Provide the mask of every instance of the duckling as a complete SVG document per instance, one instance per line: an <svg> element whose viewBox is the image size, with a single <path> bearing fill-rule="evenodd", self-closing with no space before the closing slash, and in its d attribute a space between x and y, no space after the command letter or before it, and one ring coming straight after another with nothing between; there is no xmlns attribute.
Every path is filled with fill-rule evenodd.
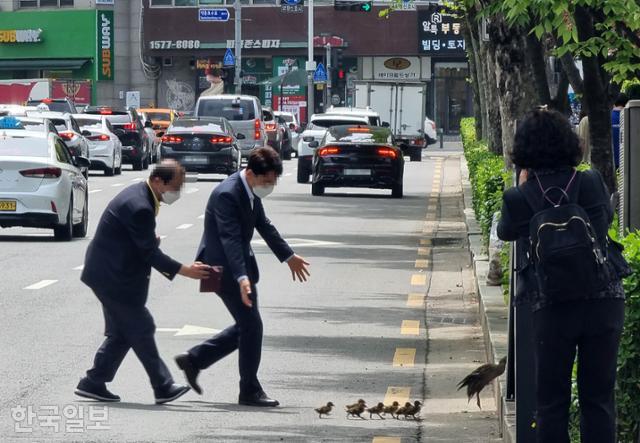
<svg viewBox="0 0 640 443"><path fill-rule="evenodd" d="M328 402L326 405L318 408L314 409L319 415L319 418L322 418L322 415L329 415L335 405L331 402Z"/></svg>
<svg viewBox="0 0 640 443"><path fill-rule="evenodd" d="M346 405L345 407L347 410L355 407L361 405L359 404L364 404L366 407L366 403L364 399L360 399L355 403L350 405Z"/></svg>
<svg viewBox="0 0 640 443"><path fill-rule="evenodd" d="M366 406L364 403L360 403L354 407L347 410L347 419L350 415L352 417L356 417L356 416L362 419L366 419L360 415L365 411Z"/></svg>
<svg viewBox="0 0 640 443"><path fill-rule="evenodd" d="M396 414L396 419L399 419L400 415L404 415L406 419L407 411L409 411L412 406L410 402L406 402L404 406L397 409Z"/></svg>
<svg viewBox="0 0 640 443"><path fill-rule="evenodd" d="M392 405L384 407L383 412L386 416L386 414L391 414L394 419L395 417L395 413L398 409L399 407L399 403L396 401L394 401Z"/></svg>
<svg viewBox="0 0 640 443"><path fill-rule="evenodd" d="M406 419L409 415L410 416L415 420L417 419L416 416L420 412L422 404L421 402L416 400L412 406L411 405L410 409L405 412L405 417Z"/></svg>
<svg viewBox="0 0 640 443"><path fill-rule="evenodd" d="M380 402L375 406L367 409L367 411L370 415L370 419L372 419L372 415L374 414L378 415L381 419L384 419L381 414L383 412L384 408L384 403Z"/></svg>

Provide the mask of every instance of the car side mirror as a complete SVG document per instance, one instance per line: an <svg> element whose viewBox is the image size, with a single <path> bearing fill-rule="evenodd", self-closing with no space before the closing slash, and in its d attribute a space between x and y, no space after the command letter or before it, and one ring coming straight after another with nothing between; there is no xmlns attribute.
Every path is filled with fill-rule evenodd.
<svg viewBox="0 0 640 443"><path fill-rule="evenodd" d="M86 130L82 130L81 133L83 136L87 137L92 135L92 133L90 131Z"/></svg>
<svg viewBox="0 0 640 443"><path fill-rule="evenodd" d="M390 123L388 122L382 122L381 127L389 128L390 127Z"/></svg>
<svg viewBox="0 0 640 443"><path fill-rule="evenodd" d="M240 133L236 134L236 139L240 140L244 140L246 138L244 134Z"/></svg>
<svg viewBox="0 0 640 443"><path fill-rule="evenodd" d="M312 136L305 136L307 137L303 137L303 141L306 142L312 142L314 141L314 137Z"/></svg>
<svg viewBox="0 0 640 443"><path fill-rule="evenodd" d="M153 128L153 124L152 121L148 120L146 122L145 120L144 127L147 128Z"/></svg>
<svg viewBox="0 0 640 443"><path fill-rule="evenodd" d="M157 132L157 137L163 137L165 133L164 131Z"/></svg>
<svg viewBox="0 0 640 443"><path fill-rule="evenodd" d="M125 135L125 131L121 129L116 129L112 132L117 136L120 137Z"/></svg>
<svg viewBox="0 0 640 443"><path fill-rule="evenodd" d="M85 157L79 156L74 157L74 158L76 166L80 167L81 168L89 168L90 166L90 160Z"/></svg>
<svg viewBox="0 0 640 443"><path fill-rule="evenodd" d="M314 149L318 147L319 146L319 142L314 140L309 143L309 148L314 148Z"/></svg>

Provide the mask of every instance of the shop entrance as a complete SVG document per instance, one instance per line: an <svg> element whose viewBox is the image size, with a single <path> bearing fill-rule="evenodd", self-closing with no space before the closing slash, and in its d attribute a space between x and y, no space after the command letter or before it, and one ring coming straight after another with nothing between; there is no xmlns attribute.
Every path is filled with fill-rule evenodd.
<svg viewBox="0 0 640 443"><path fill-rule="evenodd" d="M450 135L455 135L460 133L460 119L472 114L472 105L470 88L466 80L469 74L467 63L436 63L434 71L435 89L434 97L435 107L435 120L438 127L443 129L445 134Z"/></svg>

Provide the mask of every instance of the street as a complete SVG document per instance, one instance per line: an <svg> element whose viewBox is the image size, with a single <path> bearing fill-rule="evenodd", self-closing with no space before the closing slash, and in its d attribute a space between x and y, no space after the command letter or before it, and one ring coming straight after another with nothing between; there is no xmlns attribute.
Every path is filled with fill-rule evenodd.
<svg viewBox="0 0 640 443"><path fill-rule="evenodd" d="M0 280L3 332L0 336L3 382L0 386L0 440L10 441L288 441L398 442L419 441L481 442L498 440L495 400L490 385L482 393L482 411L454 385L485 360L462 216L459 178L461 150L455 145L446 149L425 149L422 162L405 162L404 199L391 199L388 190L328 189L324 197L312 197L309 185L296 183L296 160L285 162L284 172L274 193L264 201L267 215L296 252L310 261L311 279L305 284L293 282L287 265L279 263L256 232L253 243L260 268L259 298L265 331L260 378L266 392L282 404L276 409L258 409L238 405L237 352L200 374L203 396L191 392L173 403L156 407L146 374L134 354L130 351L109 389L122 397L122 403L102 404L75 397L73 390L102 341L103 323L99 302L79 278L85 250L107 203L126 186L147 177L148 171L134 172L128 166L119 177L104 177L100 171L89 177L89 237L71 242L55 242L50 231L20 228L0 229ZM215 294L199 294L197 282L178 276L172 283L153 271L148 306L155 318L159 350L177 382L184 383L184 377L172 357L231 324L231 317ZM197 182L187 182L180 200L172 206L163 205L157 219L157 233L162 239L162 251L186 264L193 261L203 228L203 213L208 196L223 176L201 176ZM369 406L419 400L425 403L419 420L369 419L345 418L344 406L363 398ZM69 432L63 408L70 404L85 414L77 433ZM89 407L108 407L108 419L101 422L106 429L89 429ZM331 415L320 419L313 409L332 401L336 406ZM32 422L15 420L17 406L33 410ZM56 415L50 426L42 426L42 415Z"/></svg>

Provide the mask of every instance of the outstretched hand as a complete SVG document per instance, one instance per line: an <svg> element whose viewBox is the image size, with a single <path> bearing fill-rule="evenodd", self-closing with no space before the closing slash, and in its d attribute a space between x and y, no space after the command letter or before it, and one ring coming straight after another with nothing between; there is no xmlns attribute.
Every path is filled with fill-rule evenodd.
<svg viewBox="0 0 640 443"><path fill-rule="evenodd" d="M308 277L310 277L310 273L307 266L311 265L301 257L296 254L287 261L287 263L291 271L292 277L294 281L297 279L301 282L306 282Z"/></svg>

